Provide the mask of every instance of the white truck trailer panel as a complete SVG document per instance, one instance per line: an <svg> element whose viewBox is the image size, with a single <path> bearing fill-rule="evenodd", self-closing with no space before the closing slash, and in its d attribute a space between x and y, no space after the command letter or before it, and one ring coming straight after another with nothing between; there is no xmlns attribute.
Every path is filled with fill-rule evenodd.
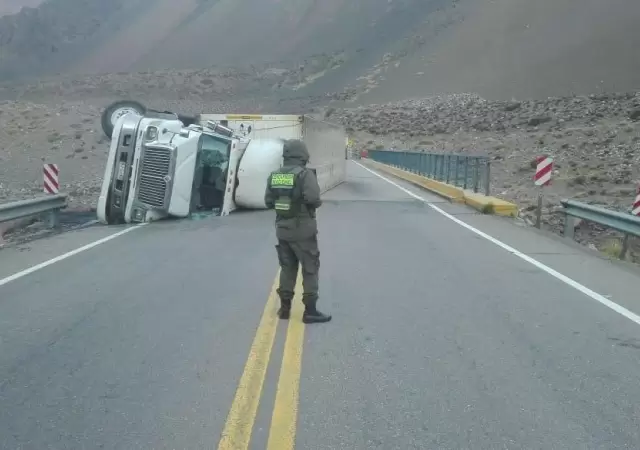
<svg viewBox="0 0 640 450"><path fill-rule="evenodd" d="M242 158L238 172L239 185L235 193L235 203L239 206L247 208L265 208L263 196L269 173L282 165L282 145L277 143L277 139L302 139L307 145L310 155L309 168L315 168L322 193L344 182L346 175L346 149L347 135L342 127L304 115L252 115L230 114L201 114L199 118L201 125L208 121L221 122L226 126L252 140Z"/></svg>
<svg viewBox="0 0 640 450"><path fill-rule="evenodd" d="M235 191L235 203L245 208L254 209L261 209L266 208L264 201L264 196L269 175L273 171L278 170L282 163L283 142L281 139L265 138L259 139L252 139L247 146L237 173L238 181L238 185Z"/></svg>
<svg viewBox="0 0 640 450"><path fill-rule="evenodd" d="M308 116L304 116L303 129L303 139L309 149L310 157L309 167L315 168L321 192L326 192L344 181L346 177L346 155L345 157L347 135L343 128Z"/></svg>

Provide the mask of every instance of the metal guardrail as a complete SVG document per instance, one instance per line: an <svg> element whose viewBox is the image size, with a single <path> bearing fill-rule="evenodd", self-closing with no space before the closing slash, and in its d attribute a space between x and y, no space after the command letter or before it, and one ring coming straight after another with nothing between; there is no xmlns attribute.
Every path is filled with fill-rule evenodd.
<svg viewBox="0 0 640 450"><path fill-rule="evenodd" d="M640 238L640 218L633 215L620 212L571 200L563 200L561 203L564 209L565 216L564 229L564 237L574 240L575 234L575 223L576 219L581 219L596 223L613 229L622 232L625 236L620 254L621 259L625 258L628 247L628 236L632 235Z"/></svg>
<svg viewBox="0 0 640 450"><path fill-rule="evenodd" d="M401 151L369 150L368 157L375 161L393 166L433 179L465 189L472 189L475 193L482 191L486 196L490 195L491 164L488 156L475 156L449 153L443 154Z"/></svg>
<svg viewBox="0 0 640 450"><path fill-rule="evenodd" d="M59 222L59 214L61 209L66 207L66 195L62 194L56 195L49 195L36 198L8 203L4 204L0 204L0 223L32 216L41 215L46 216L46 222L48 227L53 228L58 226Z"/></svg>

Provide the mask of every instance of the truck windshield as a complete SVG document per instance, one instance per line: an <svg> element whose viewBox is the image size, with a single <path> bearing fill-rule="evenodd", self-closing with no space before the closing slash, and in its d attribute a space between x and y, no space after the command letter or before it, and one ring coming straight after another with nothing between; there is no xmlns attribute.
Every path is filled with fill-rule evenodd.
<svg viewBox="0 0 640 450"><path fill-rule="evenodd" d="M200 152L202 153L201 158L201 162L204 167L217 167L225 169L228 163L229 155L229 141L206 134L202 136Z"/></svg>
<svg viewBox="0 0 640 450"><path fill-rule="evenodd" d="M226 177L229 159L230 145L230 141L210 135L203 134L200 141L198 170L201 170L202 179L199 191L200 196L200 207L209 210L221 207L223 202Z"/></svg>

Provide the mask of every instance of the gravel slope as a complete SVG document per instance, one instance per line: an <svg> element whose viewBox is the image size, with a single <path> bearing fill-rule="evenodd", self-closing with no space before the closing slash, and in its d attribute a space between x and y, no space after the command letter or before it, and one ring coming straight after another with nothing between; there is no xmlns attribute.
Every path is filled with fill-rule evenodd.
<svg viewBox="0 0 640 450"><path fill-rule="evenodd" d="M554 155L558 164L544 217L551 230L559 229L558 199L572 197L622 210L629 206L639 175L638 95L640 88L640 34L633 30L640 19L640 4L635 0L611 0L605 4L597 0L438 0L302 1L294 3L269 0L190 0L177 4L168 0L114 0L109 4L80 0L51 0L39 8L0 18L0 78L31 76L29 80L0 83L0 193L0 202L41 193L41 163L54 161L61 166L61 182L74 208L93 207L108 147L99 126L99 112L111 100L134 97L153 107L185 112L221 111L292 113L332 108L334 118L353 128L358 146L489 153L494 158L493 193L519 203L526 218L536 195L531 183L531 161L542 152ZM64 69L62 75L32 78ZM591 228L587 237L607 235Z"/></svg>

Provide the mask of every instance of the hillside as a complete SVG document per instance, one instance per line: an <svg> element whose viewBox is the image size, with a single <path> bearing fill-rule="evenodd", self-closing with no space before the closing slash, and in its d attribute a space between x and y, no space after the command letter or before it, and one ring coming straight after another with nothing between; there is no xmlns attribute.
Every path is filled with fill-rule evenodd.
<svg viewBox="0 0 640 450"><path fill-rule="evenodd" d="M628 91L640 88L640 34L634 30L640 19L640 3L636 0L537 0L323 0L109 0L49 0L39 7L0 18L0 78L13 79L57 73L75 74L101 72L150 71L166 69L186 69L271 63L294 65L315 54L331 55L333 62L297 93L302 95L338 91L349 85L370 91L361 102L383 102L447 92L474 92L488 98L539 97L608 91ZM26 4L28 0L1 0L6 5Z"/></svg>
<svg viewBox="0 0 640 450"><path fill-rule="evenodd" d="M637 30L637 24L640 19L640 2L636 0L476 0L466 3L468 7L459 21L441 32L434 40L427 42L410 55L398 60L398 66L391 64L377 90L363 102L386 102L414 96L418 93L422 96L436 95L445 92L474 92L491 99L532 98L608 92L624 92L640 89L640 34Z"/></svg>
<svg viewBox="0 0 640 450"><path fill-rule="evenodd" d="M40 5L44 0L0 0L0 17L5 15L14 14L18 13L23 7L35 7Z"/></svg>
<svg viewBox="0 0 640 450"><path fill-rule="evenodd" d="M536 194L531 182L531 160L543 151L557 157L556 183L549 189L543 219L549 229L559 230L558 199L569 196L623 210L630 204L640 172L640 34L635 29L640 20L639 0L288 0L48 0L39 7L0 17L0 201L31 196L41 191L41 162L57 162L61 167L61 181L73 207L88 208L94 205L107 149L99 124L100 109L117 98L135 98L153 107L187 113L227 111L288 113L333 110L332 118L350 127L359 148L391 148L489 154L493 160L493 192L521 204L523 217L528 220ZM601 229L588 228L580 237L599 246L606 245ZM0 0L0 6L13 11L28 0Z"/></svg>
<svg viewBox="0 0 640 450"><path fill-rule="evenodd" d="M371 0L356 2L344 0L302 0L294 1L256 0L181 0L112 0L108 2L84 0L50 0L36 10L29 10L0 19L0 44L3 48L0 77L8 78L56 72L114 72L165 69L181 69L278 61L284 59L296 61L316 53L332 53L346 50L359 60L378 55L391 43L400 38L444 1L388 0Z"/></svg>

